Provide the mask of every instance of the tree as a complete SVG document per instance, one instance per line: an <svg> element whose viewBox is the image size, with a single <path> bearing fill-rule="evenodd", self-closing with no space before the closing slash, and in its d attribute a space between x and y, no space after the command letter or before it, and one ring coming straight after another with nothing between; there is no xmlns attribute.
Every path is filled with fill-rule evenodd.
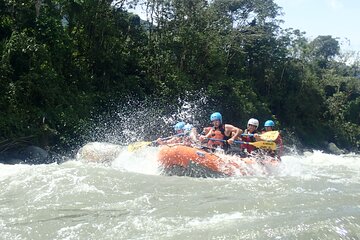
<svg viewBox="0 0 360 240"><path fill-rule="evenodd" d="M329 61L337 55L339 54L339 52L340 48L339 43L336 39L329 35L325 36L319 36L309 43L309 52L311 57L315 60L316 60L317 64L322 68L326 67Z"/></svg>

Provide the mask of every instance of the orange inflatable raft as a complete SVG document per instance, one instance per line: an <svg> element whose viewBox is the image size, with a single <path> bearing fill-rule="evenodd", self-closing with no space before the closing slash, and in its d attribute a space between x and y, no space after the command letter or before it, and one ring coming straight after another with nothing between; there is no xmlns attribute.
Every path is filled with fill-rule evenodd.
<svg viewBox="0 0 360 240"><path fill-rule="evenodd" d="M186 176L195 177L222 177L244 175L248 175L265 174L269 173L269 167L272 168L277 166L279 162L273 159L264 161L257 158L242 158L235 156L231 156L223 154L219 155L212 153L210 153L200 149L182 145L164 145L159 148L158 160L163 169L163 174L168 175Z"/></svg>

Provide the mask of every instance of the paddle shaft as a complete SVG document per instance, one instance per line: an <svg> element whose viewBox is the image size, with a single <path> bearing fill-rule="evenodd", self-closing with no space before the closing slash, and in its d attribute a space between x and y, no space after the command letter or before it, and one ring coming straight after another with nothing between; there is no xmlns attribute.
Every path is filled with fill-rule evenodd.
<svg viewBox="0 0 360 240"><path fill-rule="evenodd" d="M186 134L184 133L181 133L171 136L163 138L161 138L162 141L172 139L170 138L176 137L183 136ZM152 140L152 143L156 143L157 141L158 140L154 140L153 142Z"/></svg>
<svg viewBox="0 0 360 240"><path fill-rule="evenodd" d="M262 141L252 142L241 141L235 140L234 143L241 144L248 144L254 146L258 148L263 148L267 149L276 150L276 144L273 142ZM225 140L209 138L208 140L214 141L227 142L227 140Z"/></svg>
<svg viewBox="0 0 360 240"><path fill-rule="evenodd" d="M252 142L248 142L244 141L234 140L234 143L243 144L252 144ZM207 140L215 141L226 142L228 141L226 140L216 139L212 138L208 138Z"/></svg>
<svg viewBox="0 0 360 240"><path fill-rule="evenodd" d="M155 141L143 142L136 142L128 145L128 151L131 152L135 151L142 148L151 145L149 144L153 144L157 143L157 140L153 140ZM162 141L170 139L177 136L181 136L185 134L184 133L181 133L171 136L163 138L161 138Z"/></svg>

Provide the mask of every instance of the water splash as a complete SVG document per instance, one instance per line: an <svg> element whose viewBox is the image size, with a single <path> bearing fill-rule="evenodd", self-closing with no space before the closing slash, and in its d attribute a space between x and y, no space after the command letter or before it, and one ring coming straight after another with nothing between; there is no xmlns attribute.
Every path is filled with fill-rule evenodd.
<svg viewBox="0 0 360 240"><path fill-rule="evenodd" d="M114 168L120 169L126 171L157 175L159 174L158 165L156 161L156 151L149 148L145 148L132 154L128 153L125 149L128 144L139 141L151 141L161 137L165 137L173 134L173 130L172 126L179 121L183 121L193 124L200 132L202 127L207 125L208 121L209 109L209 100L203 92L188 92L183 96L178 98L173 104L163 103L157 100L151 99L140 101L129 99L119 106L111 106L106 113L94 117L92 127L89 131L87 144L83 146L81 156L77 159L83 159L92 158L97 162L106 162ZM352 170L354 169L358 170L360 166L356 165L351 168L347 167L355 163L349 158L347 163L340 163L336 160L333 160L333 155L327 155L321 152L316 152L305 155L300 154L296 147L287 147L287 156L284 157L280 168L280 175L287 176L314 176L323 169L329 167L339 167ZM249 169L255 174L249 174L260 176L262 171L255 169ZM313 166L314 171L309 170L309 165ZM83 154L88 152L89 156Z"/></svg>
<svg viewBox="0 0 360 240"><path fill-rule="evenodd" d="M84 136L85 142L107 142L122 145L127 145L132 142L151 139L151 141L161 136L168 136L174 133L172 127L179 121L183 121L190 123L199 128L207 121L206 112L207 96L202 92L195 93L187 92L183 97L179 97L174 104L164 103L158 100L151 99L140 101L131 99L127 100L121 105L108 107L109 110L101 114L92 117L92 123L89 127L88 133Z"/></svg>
<svg viewBox="0 0 360 240"><path fill-rule="evenodd" d="M282 175L294 176L309 177L311 178L325 175L329 177L335 178L342 177L347 174L350 174L354 176L359 176L360 164L360 156L353 153L339 156L337 155L327 154L320 151L314 151L312 152L304 152L302 155L298 154L288 155L283 157L282 160L283 164Z"/></svg>
<svg viewBox="0 0 360 240"><path fill-rule="evenodd" d="M125 149L120 153L112 163L111 166L116 169L119 169L123 171L134 172L143 174L154 175L161 175L161 170L159 164L157 160L157 156L158 148L150 147L145 149L133 152L130 152Z"/></svg>

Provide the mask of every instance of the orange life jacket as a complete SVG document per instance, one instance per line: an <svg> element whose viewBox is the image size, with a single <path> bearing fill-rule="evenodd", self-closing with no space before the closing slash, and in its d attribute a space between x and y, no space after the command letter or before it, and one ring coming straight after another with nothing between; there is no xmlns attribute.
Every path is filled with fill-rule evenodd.
<svg viewBox="0 0 360 240"><path fill-rule="evenodd" d="M219 128L212 127L211 132L210 138L211 138L219 140L228 140L229 138L229 137L225 135L225 127L224 125L220 125ZM208 143L208 147L213 148L220 147L224 149L227 149L229 146L230 145L223 141L219 141L209 140Z"/></svg>

